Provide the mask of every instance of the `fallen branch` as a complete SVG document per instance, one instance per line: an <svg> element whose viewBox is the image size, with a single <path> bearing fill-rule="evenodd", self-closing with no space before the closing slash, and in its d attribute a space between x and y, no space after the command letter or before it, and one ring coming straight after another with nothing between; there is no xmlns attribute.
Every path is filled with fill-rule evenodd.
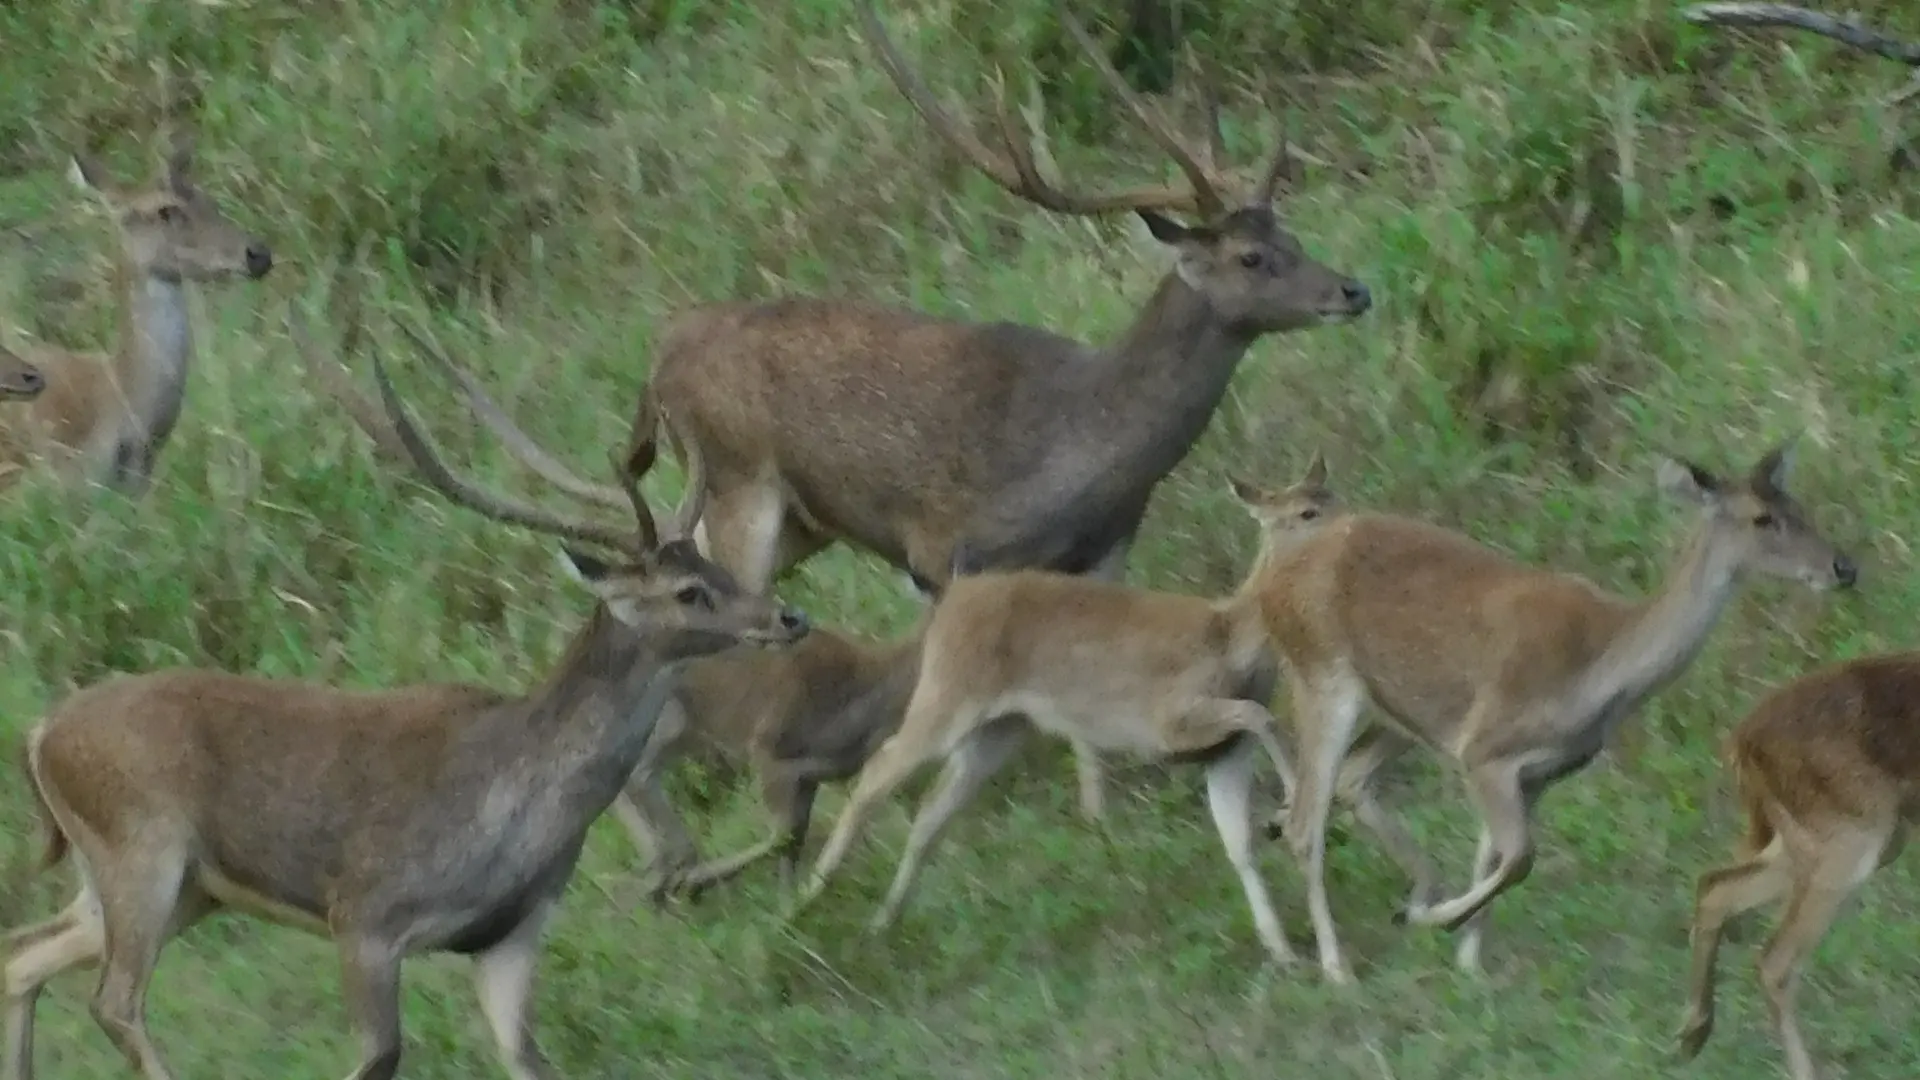
<svg viewBox="0 0 1920 1080"><path fill-rule="evenodd" d="M1693 5L1682 14L1685 19L1695 24L1737 27L1780 27L1806 30L1920 70L1920 42L1905 42L1864 26L1852 16L1839 17L1787 4L1735 2L1712 2Z"/></svg>

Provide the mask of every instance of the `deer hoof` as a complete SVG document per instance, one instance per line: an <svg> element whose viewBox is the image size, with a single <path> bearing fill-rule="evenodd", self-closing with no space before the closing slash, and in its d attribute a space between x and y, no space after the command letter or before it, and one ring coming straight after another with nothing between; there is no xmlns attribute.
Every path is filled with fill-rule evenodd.
<svg viewBox="0 0 1920 1080"><path fill-rule="evenodd" d="M1698 1013L1690 1015L1686 1023L1677 1035L1679 1060L1688 1062L1699 1054L1710 1036L1714 1023L1714 1019L1711 1013Z"/></svg>

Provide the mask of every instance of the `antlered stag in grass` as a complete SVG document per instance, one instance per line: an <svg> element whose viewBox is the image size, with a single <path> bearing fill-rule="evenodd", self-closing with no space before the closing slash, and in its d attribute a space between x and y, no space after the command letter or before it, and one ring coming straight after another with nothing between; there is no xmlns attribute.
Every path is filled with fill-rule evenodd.
<svg viewBox="0 0 1920 1080"><path fill-rule="evenodd" d="M545 683L523 697L451 683L362 692L194 669L119 677L74 694L28 735L32 784L51 827L50 862L73 846L80 864L81 892L61 915L7 938L5 1080L31 1076L34 1005L47 979L79 964L103 962L92 1013L145 1080L171 1076L145 1027L145 998L155 963L166 940L218 909L243 911L330 935L338 945L348 1006L364 1050L352 1080L391 1080L401 1053L398 973L407 954L447 951L474 957L476 989L506 1072L517 1080L550 1077L529 1033L528 1008L541 933L578 861L589 826L615 798L638 760L681 663L737 644L788 644L807 633L804 617L740 586L727 572L699 556L687 534L692 498L666 532L658 534L636 485L631 488L637 528L549 529L577 539L603 541L625 556L616 564L567 548L567 564L597 597L595 609ZM383 398L420 470L454 500L502 519L540 525L448 471L409 420L375 358Z"/></svg>
<svg viewBox="0 0 1920 1080"><path fill-rule="evenodd" d="M1820 1073L1800 1031L1795 1000L1801 969L1850 895L1903 847L1909 827L1920 817L1920 652L1848 660L1813 672L1769 694L1727 738L1727 755L1748 823L1736 863L1706 872L1699 879L1691 932L1693 952L1688 1015L1680 1037L1683 1056L1693 1058L1704 1046L1713 1028L1715 963L1725 922L1747 911L1784 898L1784 915L1758 961L1761 983L1792 1080L1818 1080Z"/></svg>
<svg viewBox="0 0 1920 1080"><path fill-rule="evenodd" d="M266 242L238 228L193 180L191 142L176 137L159 181L146 189L121 189L89 156L76 154L70 165L74 183L95 195L114 223L119 242L115 281L120 307L119 340L111 356L37 346L26 353L44 377L45 389L28 402L0 409L0 479L42 458L66 476L95 481L137 495L149 486L153 469L182 412L193 349L186 283L223 281L241 275L256 280L269 272L274 262Z"/></svg>
<svg viewBox="0 0 1920 1080"><path fill-rule="evenodd" d="M917 813L893 883L869 928L878 931L895 920L933 846L946 825L1018 747L1029 727L1103 750L1163 761L1205 763L1212 818L1251 907L1259 937L1276 962L1293 958L1254 860L1250 798L1256 749L1263 744L1289 787L1293 778L1266 704L1274 692L1277 670L1256 596L1243 588L1225 599L1144 590L1094 578L1043 571L1011 571L959 576L936 602L924 628L918 679L900 727L867 763L815 866L799 902L803 905L819 896L873 812L912 774L935 759L945 762L939 779ZM1318 529L1336 503L1318 459L1299 485L1277 494L1236 481L1235 490L1263 523L1263 546L1250 579ZM1416 897L1425 897L1432 879L1418 850L1392 819L1374 811L1367 788L1357 788L1359 817L1416 878Z"/></svg>
<svg viewBox="0 0 1920 1080"><path fill-rule="evenodd" d="M1262 337L1357 318L1373 303L1367 286L1311 257L1271 205L1290 161L1285 141L1258 179L1247 185L1222 172L1218 116L1209 100L1205 135L1189 141L1117 74L1084 28L1062 8L1061 19L1106 83L1186 177L1185 185L1070 192L1053 184L1000 101L997 150L944 108L888 35L871 3L861 0L856 19L890 78L942 140L1013 195L1057 214L1093 216L1132 210L1174 255L1174 264L1126 327L1107 344L1092 345L1031 325L960 320L865 301L802 297L699 305L678 315L664 332L633 423L629 456L637 473L652 466L662 431L674 444L697 440L708 459L712 497L700 524L706 553L757 590L836 540L865 548L911 576L924 594L938 593L954 571L1032 567L1118 578L1154 490L1205 431L1243 354ZM585 498L616 506L619 492L572 477L514 432L501 410L475 403L476 410L534 470ZM1097 760L1077 746L1083 812L1098 819L1103 805ZM1191 212L1198 220L1184 225L1165 215Z"/></svg>
<svg viewBox="0 0 1920 1080"><path fill-rule="evenodd" d="M1756 573L1792 579L1821 590L1855 583L1855 565L1823 538L1785 488L1790 444L1767 453L1742 481L1726 481L1696 465L1663 461L1659 476L1666 490L1698 507L1699 521L1657 595L1636 603L1605 592L1581 576L1528 566L1449 529L1388 514L1355 514L1329 524L1268 564L1256 590L1288 677L1300 774L1284 831L1303 859L1321 964L1330 980L1351 981L1328 904L1324 878L1325 829L1334 781L1366 703L1375 703L1398 731L1374 746L1373 767L1416 740L1459 767L1482 823L1471 888L1438 904L1410 906L1403 917L1416 924L1463 928L1455 956L1462 970L1478 971L1485 905L1528 875L1532 862L1531 815L1548 786L1585 766L1646 698L1686 669L1745 576Z"/></svg>

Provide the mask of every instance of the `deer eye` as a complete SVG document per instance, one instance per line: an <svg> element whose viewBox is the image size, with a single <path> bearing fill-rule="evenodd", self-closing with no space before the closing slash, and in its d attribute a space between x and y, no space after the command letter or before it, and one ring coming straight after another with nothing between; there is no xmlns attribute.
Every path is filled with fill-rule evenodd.
<svg viewBox="0 0 1920 1080"><path fill-rule="evenodd" d="M157 211L157 215L160 221L167 224L175 224L181 219L182 211L175 205L168 204L160 207Z"/></svg>
<svg viewBox="0 0 1920 1080"><path fill-rule="evenodd" d="M1753 518L1753 526L1760 528L1767 528L1773 526L1776 522L1776 518L1774 514L1770 512L1762 512Z"/></svg>
<svg viewBox="0 0 1920 1080"><path fill-rule="evenodd" d="M675 595L675 601L683 605L707 607L711 607L711 603L705 589L697 585L689 585L680 589Z"/></svg>
<svg viewBox="0 0 1920 1080"><path fill-rule="evenodd" d="M1250 269L1255 269L1261 266L1264 260L1263 253L1257 250L1249 250L1241 253L1238 260L1241 266Z"/></svg>
<svg viewBox="0 0 1920 1080"><path fill-rule="evenodd" d="M1320 516L1320 509L1310 507L1302 510L1299 516L1301 520L1313 520Z"/></svg>

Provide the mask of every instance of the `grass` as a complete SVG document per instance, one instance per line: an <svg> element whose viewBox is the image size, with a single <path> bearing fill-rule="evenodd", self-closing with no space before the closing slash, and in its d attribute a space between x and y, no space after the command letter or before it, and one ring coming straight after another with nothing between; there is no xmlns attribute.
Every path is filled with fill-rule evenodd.
<svg viewBox="0 0 1920 1080"><path fill-rule="evenodd" d="M1684 522L1651 482L1661 451L1737 469L1790 429L1809 433L1794 484L1825 531L1864 563L1861 590L1832 600L1761 582L1736 601L1691 671L1637 717L1637 755L1566 782L1547 801L1535 874L1494 909L1484 985L1455 976L1445 935L1388 925L1403 884L1365 843L1334 852L1331 885L1361 986L1336 992L1309 971L1266 971L1192 771L1129 770L1105 834L1077 824L1065 760L1040 754L958 824L894 936L875 942L857 932L891 872L905 817L884 822L820 908L789 927L764 876L682 912L642 908L635 855L611 824L599 826L550 941L537 1020L542 1045L566 1076L1309 1076L1361 1080L1768 1075L1779 1067L1749 966L1754 933L1726 957L1720 1034L1692 1066L1671 1065L1693 874L1722 857L1738 831L1714 748L1765 688L1836 658L1907 646L1920 591L1906 540L1920 524L1913 369L1920 356L1920 188L1888 165L1904 121L1877 103L1901 72L1812 39L1699 32L1646 0L1221 3L1210 7L1197 45L1240 89L1228 99L1230 151L1251 161L1274 132L1257 101L1289 102L1302 145L1337 167L1313 169L1287 209L1309 247L1372 284L1381 304L1360 324L1273 340L1253 351L1209 436L1159 492L1132 580L1192 592L1227 588L1250 555L1251 527L1224 496L1225 467L1285 477L1324 447L1350 500L1444 521L1511 552L1638 593L1654 584ZM0 312L24 331L83 346L107 342L102 226L61 184L61 148L86 142L132 173L167 100L194 115L207 185L283 256L270 279L198 294L198 356L187 412L144 503L17 487L0 530L0 730L23 731L52 699L107 672L188 663L373 686L446 676L525 687L550 663L587 603L552 573L548 541L490 526L381 471L339 412L307 391L281 321L289 298L319 307L332 260L363 251L373 337L402 358L388 314L425 314L541 438L589 467L620 436L662 321L699 298L850 292L1107 339L1166 266L1133 223L1056 220L1022 207L943 158L865 55L841 3L239 1L226 5L31 5L0 10L0 245ZM200 927L166 954L155 987L152 1026L182 1076L338 1076L354 1057L327 945L287 930L228 920ZM1071 176L1145 176L1155 160L1063 51L1032 0L905 0L888 6L895 29L951 94L977 94L988 60L1020 74L1037 57ZM1903 952L1915 911L1912 871L1894 866L1828 938L1802 1000L1820 1054L1850 1077L1897 1077L1920 1058L1906 1005L1920 986ZM496 1072L460 965L435 959L410 966L406 1075L424 1080ZM824 621L879 630L903 629L914 611L895 573L836 549L782 588ZM42 1070L62 1079L127 1075L84 1010L90 979L71 976L43 1003ZM1470 849L1470 817L1450 777L1414 762L1397 798L1457 883ZM408 357L402 383L451 449L499 484L523 482ZM1297 872L1277 844L1264 861L1296 941L1309 940ZM27 794L0 784L0 865L26 859ZM53 909L69 885L51 876L0 894L8 922ZM759 827L746 794L720 800L706 846L738 844ZM1882 0L1862 15L1920 35L1908 5Z"/></svg>

